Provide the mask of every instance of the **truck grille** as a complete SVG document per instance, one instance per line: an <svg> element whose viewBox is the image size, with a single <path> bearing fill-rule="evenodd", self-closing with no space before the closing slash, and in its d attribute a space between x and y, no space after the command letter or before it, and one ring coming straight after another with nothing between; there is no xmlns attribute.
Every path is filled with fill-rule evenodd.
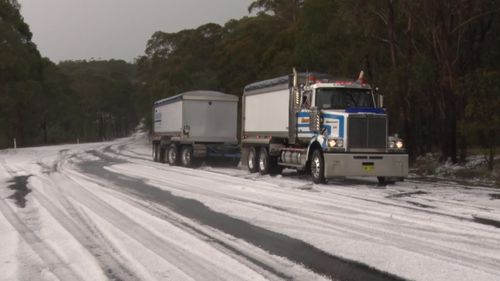
<svg viewBox="0 0 500 281"><path fill-rule="evenodd" d="M348 148L355 149L385 149L387 145L387 120L386 116L372 115L354 115L348 117Z"/></svg>

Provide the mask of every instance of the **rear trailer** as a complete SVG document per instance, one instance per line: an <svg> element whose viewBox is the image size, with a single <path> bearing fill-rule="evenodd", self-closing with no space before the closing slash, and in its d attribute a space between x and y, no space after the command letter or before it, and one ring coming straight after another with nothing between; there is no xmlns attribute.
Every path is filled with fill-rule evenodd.
<svg viewBox="0 0 500 281"><path fill-rule="evenodd" d="M154 102L153 112L154 120L153 131L153 160L176 165L191 166L208 156L220 156L233 155L238 144L237 135L237 119L238 97L220 92L210 91L191 91Z"/></svg>

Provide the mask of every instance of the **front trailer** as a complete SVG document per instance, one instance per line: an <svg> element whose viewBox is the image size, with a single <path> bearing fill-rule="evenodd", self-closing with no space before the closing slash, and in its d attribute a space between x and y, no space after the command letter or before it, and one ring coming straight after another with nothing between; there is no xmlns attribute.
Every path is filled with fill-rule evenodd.
<svg viewBox="0 0 500 281"><path fill-rule="evenodd" d="M319 183L323 182L328 178L350 176L365 176L376 177L382 182L402 179L408 175L408 157L402 146L402 140L396 137L388 136L388 121L386 113L381 107L381 98L374 94L370 87L358 81L336 80L324 75L308 74L297 74L255 83L247 86L243 95L242 142L242 164L247 165L250 172L271 173L278 173L284 168L292 168L311 173L314 182Z"/></svg>

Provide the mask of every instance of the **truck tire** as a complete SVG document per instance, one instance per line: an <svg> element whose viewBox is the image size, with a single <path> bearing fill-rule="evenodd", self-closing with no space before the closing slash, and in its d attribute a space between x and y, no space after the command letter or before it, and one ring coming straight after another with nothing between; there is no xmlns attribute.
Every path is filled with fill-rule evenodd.
<svg viewBox="0 0 500 281"><path fill-rule="evenodd" d="M252 173L253 173L257 172L258 168L258 160L257 153L255 147L251 147L249 151L247 164L249 172Z"/></svg>
<svg viewBox="0 0 500 281"><path fill-rule="evenodd" d="M163 146L159 145L157 146L159 147L158 150L159 162L163 163L167 163L167 158L166 156L167 152L167 148Z"/></svg>
<svg viewBox="0 0 500 281"><path fill-rule="evenodd" d="M154 162L159 162L159 147L158 143L154 142L153 144L152 151L152 157Z"/></svg>
<svg viewBox="0 0 500 281"><path fill-rule="evenodd" d="M193 157L193 147L188 145L189 146L183 146L181 150L180 157L181 162L182 166L187 167L193 167L194 160Z"/></svg>
<svg viewBox="0 0 500 281"><path fill-rule="evenodd" d="M321 150L317 149L313 152L311 159L310 168L312 178L314 183L319 184L325 183L326 182L324 174L324 160L323 155Z"/></svg>
<svg viewBox="0 0 500 281"><path fill-rule="evenodd" d="M265 175L269 173L269 155L266 148L265 147L261 147L259 151L258 169L260 174L263 175Z"/></svg>
<svg viewBox="0 0 500 281"><path fill-rule="evenodd" d="M171 166L175 166L179 164L178 150L177 146L173 145L170 145L167 149L167 161Z"/></svg>
<svg viewBox="0 0 500 281"><path fill-rule="evenodd" d="M393 184L397 181L393 178L385 177L377 177L379 185L382 185Z"/></svg>

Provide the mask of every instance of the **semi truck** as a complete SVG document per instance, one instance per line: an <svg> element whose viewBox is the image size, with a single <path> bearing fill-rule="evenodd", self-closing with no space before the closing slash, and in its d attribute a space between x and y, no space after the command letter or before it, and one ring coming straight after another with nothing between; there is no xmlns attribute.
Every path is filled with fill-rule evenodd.
<svg viewBox="0 0 500 281"><path fill-rule="evenodd" d="M328 75L313 73L297 73L294 69L293 74L250 84L245 87L242 99L241 161L251 173L258 172L262 174L280 173L283 168L290 168L305 172L310 172L312 179L315 183L323 183L329 178L352 176L362 176L377 177L381 183L404 179L408 173L408 156L405 151L403 140L396 135L390 136L388 132L388 117L383 107L383 96L363 82L362 73L358 79L336 79Z"/></svg>
<svg viewBox="0 0 500 281"><path fill-rule="evenodd" d="M153 155L153 160L159 162L190 167L194 166L209 155L220 156L239 154L237 126L238 102L238 97L220 92L210 91L190 91L154 102L153 110L153 135L152 139Z"/></svg>

